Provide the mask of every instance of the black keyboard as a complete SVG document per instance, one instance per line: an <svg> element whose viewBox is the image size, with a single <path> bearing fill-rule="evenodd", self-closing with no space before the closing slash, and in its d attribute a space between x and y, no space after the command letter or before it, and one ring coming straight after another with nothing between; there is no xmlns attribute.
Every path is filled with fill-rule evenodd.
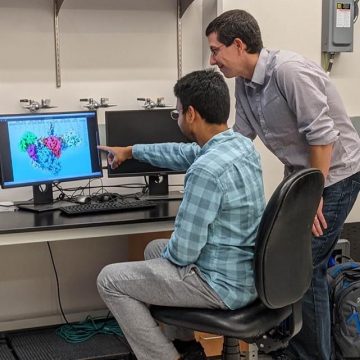
<svg viewBox="0 0 360 360"><path fill-rule="evenodd" d="M133 200L123 199L121 200L113 201L97 203L93 203L77 205L64 206L59 208L62 212L68 215L79 215L95 213L118 212L123 211L138 210L151 208L157 206L158 203L154 201L142 200Z"/></svg>

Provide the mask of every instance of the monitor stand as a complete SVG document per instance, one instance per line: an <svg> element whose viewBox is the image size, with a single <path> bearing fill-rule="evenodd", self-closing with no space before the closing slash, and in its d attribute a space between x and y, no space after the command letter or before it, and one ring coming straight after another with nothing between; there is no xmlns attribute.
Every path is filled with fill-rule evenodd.
<svg viewBox="0 0 360 360"><path fill-rule="evenodd" d="M183 192L177 191L173 191L169 192L168 179L168 175L150 175L149 178L149 193L141 197L141 199L148 200L182 200L183 196Z"/></svg>
<svg viewBox="0 0 360 360"><path fill-rule="evenodd" d="M40 212L57 210L62 206L68 205L69 203L65 201L54 202L53 199L52 183L48 183L44 184L38 185L33 186L33 200L24 202L14 202L14 205L18 208L23 210L27 210L35 212Z"/></svg>

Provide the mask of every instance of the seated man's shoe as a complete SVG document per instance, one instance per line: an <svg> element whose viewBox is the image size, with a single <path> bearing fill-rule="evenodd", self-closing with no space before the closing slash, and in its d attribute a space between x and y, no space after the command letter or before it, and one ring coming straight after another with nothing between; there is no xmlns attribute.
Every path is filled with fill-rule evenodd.
<svg viewBox="0 0 360 360"><path fill-rule="evenodd" d="M284 354L278 354L280 355L276 355L272 356L272 359L275 360L290 360L290 358Z"/></svg>
<svg viewBox="0 0 360 360"><path fill-rule="evenodd" d="M286 351L282 350L278 351L277 351L269 353L268 355L270 355L273 360L294 360L294 358L287 354Z"/></svg>
<svg viewBox="0 0 360 360"><path fill-rule="evenodd" d="M194 340L192 341L186 341L174 340L173 343L175 347L180 354L182 360L207 360L207 358L203 348L202 345Z"/></svg>

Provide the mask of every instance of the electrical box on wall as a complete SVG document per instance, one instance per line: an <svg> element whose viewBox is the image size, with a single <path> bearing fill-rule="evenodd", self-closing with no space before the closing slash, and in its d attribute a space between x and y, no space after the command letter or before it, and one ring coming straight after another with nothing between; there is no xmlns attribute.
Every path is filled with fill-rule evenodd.
<svg viewBox="0 0 360 360"><path fill-rule="evenodd" d="M354 11L355 5L354 0L322 0L322 51L330 53L343 52L349 52L353 51L353 43Z"/></svg>

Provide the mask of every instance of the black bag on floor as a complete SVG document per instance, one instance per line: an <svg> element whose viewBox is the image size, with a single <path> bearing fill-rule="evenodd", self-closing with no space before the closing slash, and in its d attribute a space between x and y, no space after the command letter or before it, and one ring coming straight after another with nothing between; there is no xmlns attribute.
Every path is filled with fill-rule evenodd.
<svg viewBox="0 0 360 360"><path fill-rule="evenodd" d="M360 269L360 263L352 261L348 261L334 266L328 269L328 278L330 302L330 308L332 311L332 339L336 360L349 359L360 359Z"/></svg>

